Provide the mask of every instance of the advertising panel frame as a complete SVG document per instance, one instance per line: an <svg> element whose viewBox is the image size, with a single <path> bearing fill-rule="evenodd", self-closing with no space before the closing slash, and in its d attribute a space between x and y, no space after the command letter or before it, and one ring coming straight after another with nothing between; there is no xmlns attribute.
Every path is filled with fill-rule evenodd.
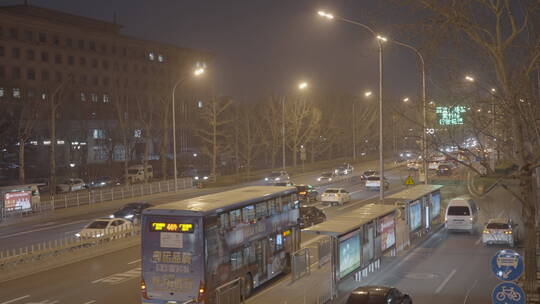
<svg viewBox="0 0 540 304"><path fill-rule="evenodd" d="M423 212L422 203L421 199L419 199L409 204L408 212L409 220L409 228L412 233L422 227L422 218Z"/></svg>
<svg viewBox="0 0 540 304"><path fill-rule="evenodd" d="M339 280L343 279L349 275L362 267L362 256L361 229L359 229L339 237L337 242L338 248L338 255L337 276ZM346 257L352 260L347 264L347 269L343 269L344 256L344 252L342 246L346 241L348 246L349 245L357 247L349 249L350 253ZM356 261L353 256L353 254L357 256Z"/></svg>

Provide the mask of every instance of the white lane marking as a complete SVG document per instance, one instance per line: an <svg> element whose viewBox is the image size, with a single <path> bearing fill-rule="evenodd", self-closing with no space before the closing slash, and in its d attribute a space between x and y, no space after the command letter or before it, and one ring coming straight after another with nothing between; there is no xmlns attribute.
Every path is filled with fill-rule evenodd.
<svg viewBox="0 0 540 304"><path fill-rule="evenodd" d="M89 301L82 304L92 304L98 302L96 300L93 300Z"/></svg>
<svg viewBox="0 0 540 304"><path fill-rule="evenodd" d="M30 295L27 295L20 297L10 300L0 303L1 304L7 304L15 302L20 300L25 299L29 297L30 297Z"/></svg>
<svg viewBox="0 0 540 304"><path fill-rule="evenodd" d="M141 259L139 259L126 263L129 265L137 263L141 261Z"/></svg>
<svg viewBox="0 0 540 304"><path fill-rule="evenodd" d="M44 227L42 228L25 231L20 232L2 236L0 236L0 239L3 239L21 235L32 233L60 227L65 226L71 225L84 222L86 222L89 220L78 220L80 221L76 221L62 224L51 226L53 227ZM2 303L0 303L0 304L4 304Z"/></svg>
<svg viewBox="0 0 540 304"><path fill-rule="evenodd" d="M41 227L48 226L58 223L56 222L45 222L47 223L43 223L34 225L34 227Z"/></svg>
<svg viewBox="0 0 540 304"><path fill-rule="evenodd" d="M138 267L122 273L118 273L102 278L95 280L90 283L94 284L99 283L103 283L112 285L116 285L122 283L131 279L140 277L142 268Z"/></svg>
<svg viewBox="0 0 540 304"><path fill-rule="evenodd" d="M466 304L468 299L471 292L474 288L476 285L478 281L477 279L476 279L470 289L467 291L463 304Z"/></svg>
<svg viewBox="0 0 540 304"><path fill-rule="evenodd" d="M435 293L439 293L444 287L448 282L455 274L457 272L456 269L453 269L452 271L446 278L439 286L436 290Z"/></svg>

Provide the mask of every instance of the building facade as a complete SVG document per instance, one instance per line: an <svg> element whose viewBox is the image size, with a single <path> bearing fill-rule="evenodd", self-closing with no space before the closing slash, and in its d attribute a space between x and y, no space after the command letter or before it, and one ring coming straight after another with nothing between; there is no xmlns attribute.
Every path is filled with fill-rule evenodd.
<svg viewBox="0 0 540 304"><path fill-rule="evenodd" d="M207 64L212 58L210 53L121 35L121 26L113 22L108 22L69 14L54 10L28 5L0 6L0 103L4 108L31 107L40 110L39 121L33 128L27 144L47 151L47 146L53 144L50 139L52 107L56 105L56 143L60 162L71 163L75 162L94 163L137 158L147 146L147 157L155 158L165 138L170 135L166 125L170 120L170 112L166 106L170 105L172 87L178 80L189 76L194 67ZM128 146L120 139L127 131L129 136Z"/></svg>

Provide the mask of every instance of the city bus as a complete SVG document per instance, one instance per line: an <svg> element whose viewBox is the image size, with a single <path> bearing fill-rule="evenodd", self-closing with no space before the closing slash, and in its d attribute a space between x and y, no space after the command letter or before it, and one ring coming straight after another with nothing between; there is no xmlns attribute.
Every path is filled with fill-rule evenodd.
<svg viewBox="0 0 540 304"><path fill-rule="evenodd" d="M141 225L142 259L141 298L143 304L196 303L216 303L216 288L243 277L242 292L245 297L249 296L253 289L282 273L289 271L290 254L300 248L300 230L298 226L299 206L296 187L262 186L251 186L228 191L197 197L150 208L143 211Z"/></svg>

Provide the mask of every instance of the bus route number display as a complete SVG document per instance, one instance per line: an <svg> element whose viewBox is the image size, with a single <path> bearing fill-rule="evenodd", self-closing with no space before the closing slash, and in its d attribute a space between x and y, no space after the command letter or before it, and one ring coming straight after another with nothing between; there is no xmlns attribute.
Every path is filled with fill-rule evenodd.
<svg viewBox="0 0 540 304"><path fill-rule="evenodd" d="M182 223L160 222L151 222L150 225L150 231L155 232L165 232L186 233L193 233L194 229L193 224L189 223Z"/></svg>

